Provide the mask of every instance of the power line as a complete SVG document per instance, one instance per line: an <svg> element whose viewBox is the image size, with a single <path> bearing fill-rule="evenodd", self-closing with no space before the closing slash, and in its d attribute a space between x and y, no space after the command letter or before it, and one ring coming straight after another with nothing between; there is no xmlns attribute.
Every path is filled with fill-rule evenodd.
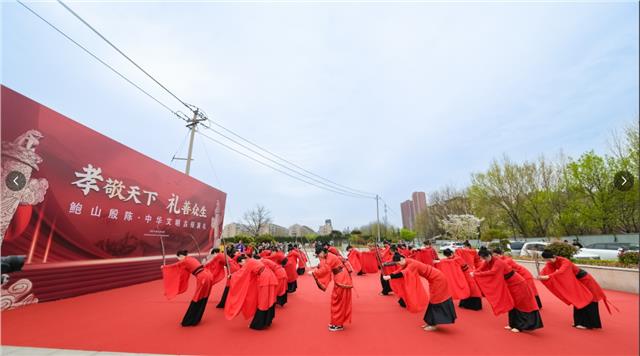
<svg viewBox="0 0 640 356"><path fill-rule="evenodd" d="M304 174L297 171L275 160L270 158L263 154L255 150L212 128L206 127L206 128L215 133L238 145L255 154L281 167L301 176L316 182L332 189L341 191L345 193L354 195L358 195L364 198L372 198L374 197L362 194L349 191L338 187L334 187L315 178L309 175Z"/></svg>
<svg viewBox="0 0 640 356"><path fill-rule="evenodd" d="M219 124L212 122L215 125L243 141L276 158L306 173L304 174L284 165L209 127L205 127L248 150L296 174L321 184L321 186L306 180L291 175L230 147L199 132L203 136L208 138L244 156L278 171L291 177L317 187L323 189L347 196L372 199L375 194L345 186L318 175L270 151L260 146ZM175 111L150 94L90 51L40 15L21 1L17 0L25 8L52 28L123 79L160 105L182 120L190 122L190 118L180 111ZM207 119L206 114L201 110L187 103L181 99L146 71L92 26L68 6L60 0L57 0L63 7L131 63L183 105L203 119Z"/></svg>
<svg viewBox="0 0 640 356"><path fill-rule="evenodd" d="M234 148L216 139L201 132L198 132L198 134L228 149L237 153L258 163L264 166L272 169L289 177L325 190L338 194L355 198L368 199L372 199L369 197L347 193L329 188L324 186L318 185L312 182L296 176L290 174L276 167L270 165Z"/></svg>
<svg viewBox="0 0 640 356"><path fill-rule="evenodd" d="M206 156L207 160L216 180L217 180L219 185L221 185L222 184L215 169L213 164L208 153L208 151L205 144L201 141L200 142L201 146L202 146Z"/></svg>
<svg viewBox="0 0 640 356"><path fill-rule="evenodd" d="M221 125L214 122L212 123L221 128L227 132L274 157L275 157L298 169L310 175L300 173L273 160L261 154L214 130L211 130L241 146L282 167L321 184L329 186L333 189L340 190L351 194L360 195L365 195L373 197L373 193L363 191L348 187L340 184L318 175L250 141ZM186 103L151 75L103 35L101 33L61 0L57 0L57 2L115 50L167 92L191 111L196 112L202 112L199 110L195 110L193 106ZM199 115L206 118L206 114L202 113Z"/></svg>
<svg viewBox="0 0 640 356"><path fill-rule="evenodd" d="M149 93L115 69L79 43L73 39L64 32L47 20L40 15L35 11L21 1L19 0L15 0L31 13L37 17L61 35L81 49L86 53L105 66L120 77L136 88L141 92L169 111L173 114L181 118L181 116L176 112Z"/></svg>
<svg viewBox="0 0 640 356"><path fill-rule="evenodd" d="M256 144L225 127L217 123L212 121L212 124L217 126L236 137L249 144L279 159L309 174L320 179L330 183L335 186L343 189L341 190L348 190L356 194L359 194L371 196L372 199L375 195L374 193L364 191L352 188L345 186L323 177L316 174L276 154ZM214 129L208 128L212 130Z"/></svg>
<svg viewBox="0 0 640 356"><path fill-rule="evenodd" d="M189 136L189 132L187 131L182 141L182 142L176 151L173 155L171 159L171 164L175 161L177 157L176 157L182 150L186 141L187 137Z"/></svg>
<svg viewBox="0 0 640 356"><path fill-rule="evenodd" d="M73 10L68 6L60 0L56 1L65 8L69 12L108 44L148 77L152 80L183 105L189 109L189 110L194 111L193 106L188 104L181 99L161 83L145 70L122 51L104 36L86 21Z"/></svg>

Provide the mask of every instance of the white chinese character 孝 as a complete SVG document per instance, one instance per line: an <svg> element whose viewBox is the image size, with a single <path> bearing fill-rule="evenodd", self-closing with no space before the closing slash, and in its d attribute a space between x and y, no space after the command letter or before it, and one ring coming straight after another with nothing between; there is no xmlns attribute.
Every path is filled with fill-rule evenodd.
<svg viewBox="0 0 640 356"><path fill-rule="evenodd" d="M98 207L100 206L96 206L91 209L91 216L98 217L102 216L101 215L102 210Z"/></svg>
<svg viewBox="0 0 640 356"><path fill-rule="evenodd" d="M133 213L130 211L125 211L123 219L126 221L132 221L133 219Z"/></svg>
<svg viewBox="0 0 640 356"><path fill-rule="evenodd" d="M165 219L166 223L166 225L171 225L172 223L172 219L173 218L169 217Z"/></svg>
<svg viewBox="0 0 640 356"><path fill-rule="evenodd" d="M80 188L85 196L92 190L99 191L100 189L97 184L97 181L105 181L101 175L102 171L101 168L96 168L91 165L93 164L88 164L87 167L83 167L82 169L85 173L74 172L75 176L80 179L70 183Z"/></svg>
<svg viewBox="0 0 640 356"><path fill-rule="evenodd" d="M206 218L207 216L207 211L205 206L202 206L200 210L199 216L202 217Z"/></svg>
<svg viewBox="0 0 640 356"><path fill-rule="evenodd" d="M82 204L78 202L71 202L70 204L69 213L72 214L81 215L82 211Z"/></svg>
<svg viewBox="0 0 640 356"><path fill-rule="evenodd" d="M145 217L145 221L148 223L150 223L152 219L152 216L147 214Z"/></svg>
<svg viewBox="0 0 640 356"><path fill-rule="evenodd" d="M175 226L180 227L181 224L181 220L179 219L175 219Z"/></svg>
<svg viewBox="0 0 640 356"><path fill-rule="evenodd" d="M184 215L189 215L191 211L191 202L189 201L185 201L182 207L182 211Z"/></svg>
<svg viewBox="0 0 640 356"><path fill-rule="evenodd" d="M108 217L108 219L117 220L118 218L118 209L110 209Z"/></svg>
<svg viewBox="0 0 640 356"><path fill-rule="evenodd" d="M150 206L152 202L156 201L157 199L158 194L157 192L143 191L143 193L147 194L147 206Z"/></svg>
<svg viewBox="0 0 640 356"><path fill-rule="evenodd" d="M120 200L124 200L126 198L122 195L122 191L125 187L122 181L116 180L114 180L110 178L108 178L106 182L107 183L104 187L105 192L110 199L115 197L117 196Z"/></svg>
<svg viewBox="0 0 640 356"><path fill-rule="evenodd" d="M163 218L159 216L156 219L156 224L158 224L158 225L163 223Z"/></svg>
<svg viewBox="0 0 640 356"><path fill-rule="evenodd" d="M176 214L180 214L180 208L178 207L179 201L179 196L178 196L173 193L172 194L170 200L169 198L169 203L167 206L168 211L171 213Z"/></svg>
<svg viewBox="0 0 640 356"><path fill-rule="evenodd" d="M128 201L132 199L133 199L136 204L140 204L141 202L138 198L139 195L141 194L139 190L141 189L137 186L131 186L128 188L130 188L128 192L127 191L128 196L124 199L124 201Z"/></svg>

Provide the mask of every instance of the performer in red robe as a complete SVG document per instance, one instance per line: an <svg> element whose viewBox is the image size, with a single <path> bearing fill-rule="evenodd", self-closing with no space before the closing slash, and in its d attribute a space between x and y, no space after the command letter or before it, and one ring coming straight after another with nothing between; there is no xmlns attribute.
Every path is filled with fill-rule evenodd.
<svg viewBox="0 0 640 356"><path fill-rule="evenodd" d="M534 295L537 304L539 309L541 309L542 305L540 297L536 287L534 278L530 271L525 267L517 263L509 256L505 256L500 248L496 248L492 250L493 256L500 259L505 262L517 273L523 277Z"/></svg>
<svg viewBox="0 0 640 356"><path fill-rule="evenodd" d="M379 270L379 264L377 256L377 252L375 248L370 247L369 251L364 251L360 252L360 259L363 273L377 273Z"/></svg>
<svg viewBox="0 0 640 356"><path fill-rule="evenodd" d="M348 254L348 259L354 271L357 275L364 275L365 273L363 270L361 259L361 252L349 245L348 245L346 249Z"/></svg>
<svg viewBox="0 0 640 356"><path fill-rule="evenodd" d="M226 248L227 255L225 256L221 253L217 254L204 266L213 269L216 264L219 266L221 263L226 271L226 282L224 290L221 298L219 302L215 307L220 309L224 308L225 304L228 294L230 286L230 281L231 275L235 272L240 269L237 259L241 254L237 251L235 249L232 245L228 245Z"/></svg>
<svg viewBox="0 0 640 356"><path fill-rule="evenodd" d="M464 300L470 296L470 288L468 283L462 270L462 267L465 263L459 256L453 256L452 250L446 249L444 252L447 258L440 260L435 265L436 268L443 273L447 280L450 293L453 299Z"/></svg>
<svg viewBox="0 0 640 356"><path fill-rule="evenodd" d="M287 273L284 268L280 265L266 258L260 260L263 264L273 271L278 281L278 285L276 291L277 298L276 301L278 305L283 306L287 303L288 299L287 287L288 281L288 277Z"/></svg>
<svg viewBox="0 0 640 356"><path fill-rule="evenodd" d="M331 302L331 315L329 327L329 331L340 331L344 329L344 323L351 323L352 311L352 291L353 285L351 276L342 260L337 256L329 252L327 248L323 246L317 246L315 252L320 261L319 267L309 272L314 278L319 288L324 291L327 289L329 283L333 280L334 284L332 291Z"/></svg>
<svg viewBox="0 0 640 356"><path fill-rule="evenodd" d="M275 316L275 306L277 295L278 280L270 268L266 267L264 263L258 260L243 255L238 258L241 269L233 274L231 280L231 285L228 298L224 309L225 317L230 320L237 316L241 311L246 319L253 318L249 328L257 330L261 330L270 326Z"/></svg>
<svg viewBox="0 0 640 356"><path fill-rule="evenodd" d="M204 313L213 283L213 278L210 272L202 266L198 260L189 256L187 250L181 250L177 252L178 262L170 265L162 266L162 271L165 295L169 300L180 294L186 292L190 274L194 276L197 283L194 295L188 309L181 322L182 326L194 326L199 323Z"/></svg>
<svg viewBox="0 0 640 356"><path fill-rule="evenodd" d="M384 296L388 295L393 291L390 284L389 280L384 279L383 275L387 275L395 271L395 266L389 266L389 263L392 262L393 254L391 251L391 246L386 244L384 249L378 249L377 246L375 250L379 264L381 264L380 269L381 270L380 279L382 290L379 294Z"/></svg>
<svg viewBox="0 0 640 356"><path fill-rule="evenodd" d="M435 262L439 260L439 256L435 250L432 246L431 240L425 240L423 249L419 249L416 255L418 261L433 266Z"/></svg>
<svg viewBox="0 0 640 356"><path fill-rule="evenodd" d="M525 330L534 330L543 327L542 320L534 297L525 280L503 261L493 257L490 251L484 247L479 250L479 255L484 261L480 269L472 273L472 274L483 293L492 306L495 316L508 311L509 319L509 325L505 327L513 332L519 332Z"/></svg>
<svg viewBox="0 0 640 356"><path fill-rule="evenodd" d="M404 286L404 297L407 309L411 312L416 312L425 307L427 298L421 281L419 277L425 278L428 282L429 286L429 302L423 319L427 325L423 325L424 331L431 331L436 330L436 325L454 323L457 317L449 289L447 280L442 272L431 266L412 259L408 259L399 254L394 254L393 261L401 267L400 271L383 277L385 280L396 279L402 279Z"/></svg>
<svg viewBox="0 0 640 356"><path fill-rule="evenodd" d="M453 268L453 263L449 262L450 261L454 262L455 264L461 271L468 287L469 287L469 296L460 300L458 307L473 310L482 310L482 293L476 282L470 274L471 270L465 261L460 256L454 256L454 252L449 249L445 249L443 252L446 258L436 263L436 267L444 271L447 268L442 265L443 262L448 262L452 265L448 268ZM459 275L456 282L459 283Z"/></svg>
<svg viewBox="0 0 640 356"><path fill-rule="evenodd" d="M400 254L397 245L391 245L389 250L390 254L384 255L383 266L382 270L384 275L390 275L398 272L403 268L393 261L393 256L396 254ZM398 303L401 308L406 308L406 304L404 300L405 289L403 280L395 279L391 279L387 281L383 277L382 281L388 283L391 290L398 298ZM403 255L403 257L407 257Z"/></svg>
<svg viewBox="0 0 640 356"><path fill-rule="evenodd" d="M305 251L298 245L295 245L295 251L297 251L300 256L300 261L299 259L298 267L296 271L298 275L303 275L305 271L306 267L306 265L308 262L308 258Z"/></svg>
<svg viewBox="0 0 640 356"><path fill-rule="evenodd" d="M473 271L479 269L482 265L483 262L479 255L477 250L472 247L468 240L464 242L464 248L459 248L455 250L455 255L459 256L464 259L467 264Z"/></svg>
<svg viewBox="0 0 640 356"><path fill-rule="evenodd" d="M550 250L543 250L542 256L547 262L539 277L543 284L557 297L567 305L573 305L573 309L574 327L581 329L594 329L602 327L599 312L599 307L598 302L602 299L610 312L607 299L602 289L591 275L576 266L569 260L563 257L557 256Z"/></svg>
<svg viewBox="0 0 640 356"><path fill-rule="evenodd" d="M292 245L288 245L288 253L286 257L286 264L284 265L288 278L288 285L287 289L288 293L292 293L296 292L297 288L297 280L298 276L297 271L297 267L303 260L299 253Z"/></svg>

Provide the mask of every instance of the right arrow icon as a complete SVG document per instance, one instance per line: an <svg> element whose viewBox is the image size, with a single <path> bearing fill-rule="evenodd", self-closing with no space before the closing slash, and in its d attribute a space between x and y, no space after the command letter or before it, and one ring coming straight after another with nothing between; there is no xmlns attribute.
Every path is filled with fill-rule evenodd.
<svg viewBox="0 0 640 356"><path fill-rule="evenodd" d="M615 174L614 179L614 187L621 191L628 191L633 187L634 179L633 175L632 175L627 171L620 171Z"/></svg>

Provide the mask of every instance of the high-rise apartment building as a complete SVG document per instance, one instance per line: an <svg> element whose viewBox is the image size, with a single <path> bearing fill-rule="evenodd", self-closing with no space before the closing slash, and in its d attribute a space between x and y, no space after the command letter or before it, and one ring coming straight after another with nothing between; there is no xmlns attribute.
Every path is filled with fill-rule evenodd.
<svg viewBox="0 0 640 356"><path fill-rule="evenodd" d="M415 231L417 224L416 225L417 218L427 209L426 194L423 192L412 192L412 200L407 200L401 204L401 209L403 228Z"/></svg>

